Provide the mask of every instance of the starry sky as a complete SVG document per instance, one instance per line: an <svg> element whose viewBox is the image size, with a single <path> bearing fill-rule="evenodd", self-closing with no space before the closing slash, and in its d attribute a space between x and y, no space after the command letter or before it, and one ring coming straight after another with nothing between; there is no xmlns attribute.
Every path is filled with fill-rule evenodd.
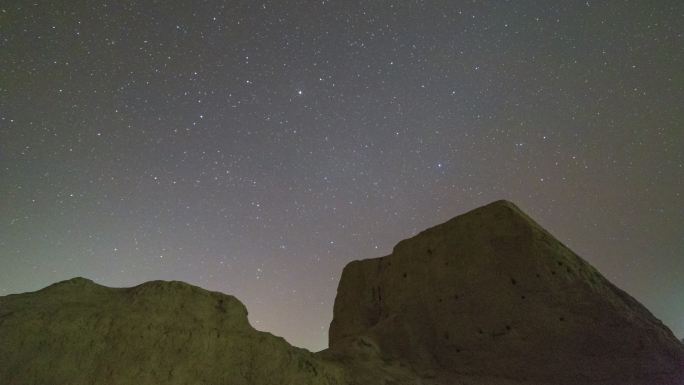
<svg viewBox="0 0 684 385"><path fill-rule="evenodd" d="M348 261L386 255L398 241L497 198L511 200L663 320L680 338L684 336L684 41L684 2L675 1L456 1L452 0L184 1L7 1L0 4L0 295L36 290L56 281L82 275L107 286L129 286L156 279L179 280L235 295L248 306L251 324L314 351L325 347L339 275Z"/></svg>

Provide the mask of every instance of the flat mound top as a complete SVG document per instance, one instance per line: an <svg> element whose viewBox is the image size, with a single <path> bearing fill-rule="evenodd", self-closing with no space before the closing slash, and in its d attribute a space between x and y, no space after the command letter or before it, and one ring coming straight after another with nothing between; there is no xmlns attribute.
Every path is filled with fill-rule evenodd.
<svg viewBox="0 0 684 385"><path fill-rule="evenodd" d="M251 385L272 384L275 378L278 384L332 385L340 383L346 374L336 365L322 361L308 351L291 346L281 338L253 329L247 318L247 311L243 304L233 296L209 291L179 281L153 281L129 288L111 288L99 285L87 279L78 277L51 285L39 291L0 297L0 377L3 383L28 385L53 384L226 384Z"/></svg>

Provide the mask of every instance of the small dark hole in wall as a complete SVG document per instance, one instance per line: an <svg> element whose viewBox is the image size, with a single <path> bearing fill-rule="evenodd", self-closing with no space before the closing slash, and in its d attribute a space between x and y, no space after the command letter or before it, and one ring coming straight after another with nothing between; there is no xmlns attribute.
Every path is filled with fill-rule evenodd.
<svg viewBox="0 0 684 385"><path fill-rule="evenodd" d="M458 300L459 299L459 295L455 294L454 297L455 300Z"/></svg>
<svg viewBox="0 0 684 385"><path fill-rule="evenodd" d="M459 353L462 351L459 349L454 350L458 353Z"/></svg>
<svg viewBox="0 0 684 385"><path fill-rule="evenodd" d="M428 255L432 255L432 251L433 253L432 249L428 248L427 251Z"/></svg>
<svg viewBox="0 0 684 385"><path fill-rule="evenodd" d="M522 294L521 299L525 300L527 298L525 297L527 296L523 295Z"/></svg>
<svg viewBox="0 0 684 385"><path fill-rule="evenodd" d="M403 278L407 278L407 273L403 273Z"/></svg>
<svg viewBox="0 0 684 385"><path fill-rule="evenodd" d="M516 285L517 283L517 281L515 279L511 278L511 283L512 285Z"/></svg>
<svg viewBox="0 0 684 385"><path fill-rule="evenodd" d="M554 275L557 273L555 271L551 271L551 274Z"/></svg>
<svg viewBox="0 0 684 385"><path fill-rule="evenodd" d="M540 275L540 274L537 273L536 276L538 278L542 277Z"/></svg>
<svg viewBox="0 0 684 385"><path fill-rule="evenodd" d="M560 317L559 319L561 322L565 321L565 318L564 317Z"/></svg>
<svg viewBox="0 0 684 385"><path fill-rule="evenodd" d="M480 334L484 334L484 331L482 329L478 329L478 333Z"/></svg>
<svg viewBox="0 0 684 385"><path fill-rule="evenodd" d="M558 262L558 266L563 266L563 263L562 262Z"/></svg>
<svg viewBox="0 0 684 385"><path fill-rule="evenodd" d="M510 325L506 325L506 330L509 331L511 330L511 326Z"/></svg>

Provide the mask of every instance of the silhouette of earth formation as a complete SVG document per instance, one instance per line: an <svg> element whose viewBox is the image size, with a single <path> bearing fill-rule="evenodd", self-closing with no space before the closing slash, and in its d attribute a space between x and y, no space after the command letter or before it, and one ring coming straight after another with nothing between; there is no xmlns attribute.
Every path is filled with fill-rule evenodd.
<svg viewBox="0 0 684 385"><path fill-rule="evenodd" d="M108 288L81 277L57 283L36 292L0 297L0 385L85 384L342 385L684 385L684 345L642 305L614 285L510 202L498 201L469 212L400 242L389 256L352 262L344 268L335 302L328 349L315 354L288 344L284 339L254 329L248 322L246 307L234 297L178 282L154 281L130 288Z"/></svg>

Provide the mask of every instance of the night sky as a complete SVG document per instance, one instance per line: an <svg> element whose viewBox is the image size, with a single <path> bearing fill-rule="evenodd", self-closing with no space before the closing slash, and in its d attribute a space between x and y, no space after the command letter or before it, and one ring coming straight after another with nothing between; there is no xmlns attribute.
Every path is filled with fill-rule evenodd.
<svg viewBox="0 0 684 385"><path fill-rule="evenodd" d="M387 255L399 240L496 199L510 199L620 287L636 297L680 337L684 337L684 5L683 1L365 1L343 0L295 1L9 1L0 4L0 295L35 290L57 281L82 275L107 286L129 286L156 279L180 280L234 295L246 304L253 325L314 351L325 347L335 293L343 266L351 260Z"/></svg>

